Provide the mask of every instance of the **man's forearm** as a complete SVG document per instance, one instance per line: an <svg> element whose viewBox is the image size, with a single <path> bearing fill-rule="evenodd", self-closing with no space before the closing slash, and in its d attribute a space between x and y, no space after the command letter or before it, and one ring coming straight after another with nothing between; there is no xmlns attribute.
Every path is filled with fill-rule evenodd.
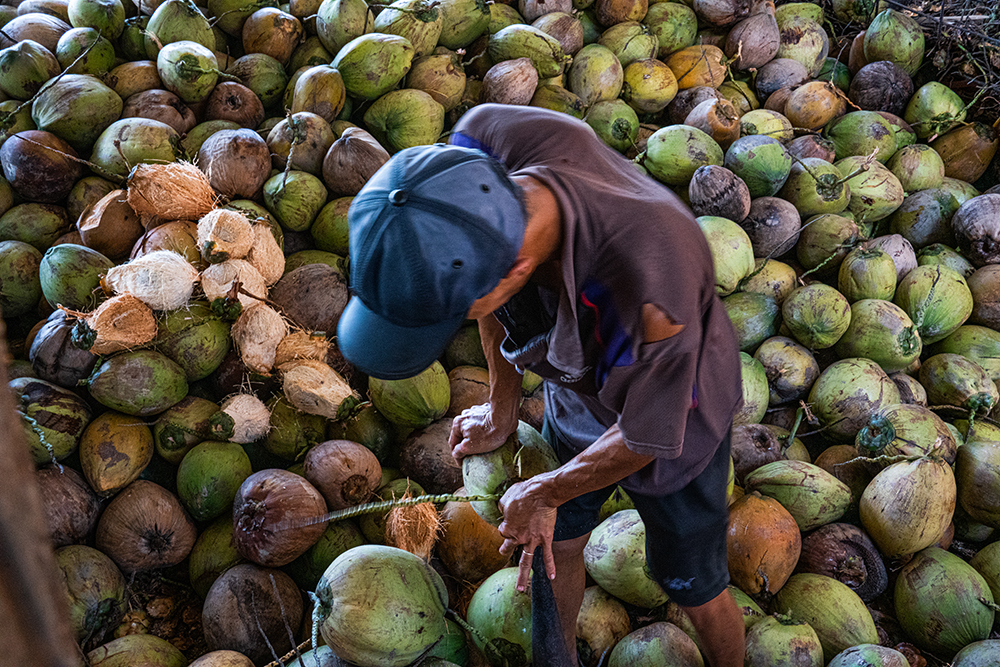
<svg viewBox="0 0 1000 667"><path fill-rule="evenodd" d="M628 449L617 425L614 425L588 448L554 471L535 476L529 480L547 498L549 506L556 507L580 495L606 487L617 482L654 461L654 457L637 454Z"/></svg>
<svg viewBox="0 0 1000 667"><path fill-rule="evenodd" d="M506 335L502 326L491 313L477 320L483 349L488 364L490 387L489 399L495 420L500 420L513 428L517 427L518 411L520 406L522 375L501 355L500 346Z"/></svg>

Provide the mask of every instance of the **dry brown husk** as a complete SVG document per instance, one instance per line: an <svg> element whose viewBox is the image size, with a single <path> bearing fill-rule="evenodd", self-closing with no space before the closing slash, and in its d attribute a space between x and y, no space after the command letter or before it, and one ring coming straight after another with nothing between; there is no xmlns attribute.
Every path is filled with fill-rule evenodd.
<svg viewBox="0 0 1000 667"><path fill-rule="evenodd" d="M648 0L596 0L593 8L600 24L607 27L626 21L640 21L646 14L648 10Z"/></svg>
<svg viewBox="0 0 1000 667"><path fill-rule="evenodd" d="M220 263L211 265L202 271L200 275L202 289L209 301L219 298L225 298L233 288L233 284L238 281L241 285L237 296L244 309L249 308L267 296L267 287L263 278L254 266L244 259L231 259Z"/></svg>
<svg viewBox="0 0 1000 667"><path fill-rule="evenodd" d="M285 397L297 409L304 413L320 415L332 420L344 417L341 409L349 398L359 398L343 377L324 362L311 359L301 359L282 364L278 369L282 374L282 385Z"/></svg>
<svg viewBox="0 0 1000 667"><path fill-rule="evenodd" d="M205 261L213 264L232 259L244 259L254 245L255 237L250 221L241 213L227 209L214 209L202 216L198 223L198 233L197 244Z"/></svg>
<svg viewBox="0 0 1000 667"><path fill-rule="evenodd" d="M471 407L489 402L489 374L486 369L476 366L459 366L452 369L448 374L451 392L450 402L446 417L456 417L464 410Z"/></svg>
<svg viewBox="0 0 1000 667"><path fill-rule="evenodd" d="M707 165L698 168L693 175L688 187L688 194L691 206L696 216L709 215L722 217L735 221L741 221L748 215L751 207L751 199L748 187L745 182L728 169L717 165Z"/></svg>
<svg viewBox="0 0 1000 667"><path fill-rule="evenodd" d="M277 346L274 364L280 366L288 362L303 359L312 359L325 362L331 346L329 341L324 334L314 334L303 331L295 331L284 337Z"/></svg>
<svg viewBox="0 0 1000 667"><path fill-rule="evenodd" d="M422 430L416 431L406 439L399 450L399 461L398 466L402 474L416 482L430 494L451 494L464 483L461 466L452 455L450 440L452 418L445 417L434 422Z"/></svg>
<svg viewBox="0 0 1000 667"><path fill-rule="evenodd" d="M701 130L710 136L725 150L740 136L740 115L733 104L728 99L719 99L715 100L707 100L697 105L685 119L684 124Z"/></svg>
<svg viewBox="0 0 1000 667"><path fill-rule="evenodd" d="M126 201L126 193L122 190L113 190L83 211L76 225L83 245L99 252L114 261L119 261L127 257L134 243L142 236L145 231L137 215Z"/></svg>
<svg viewBox="0 0 1000 667"><path fill-rule="evenodd" d="M682 124L688 115L697 105L706 100L713 99L720 99L724 96L714 88L707 86L697 86L679 91L667 107L667 113L672 124Z"/></svg>
<svg viewBox="0 0 1000 667"><path fill-rule="evenodd" d="M468 502L451 502L446 503L441 513L443 531L438 544L438 556L451 574L457 579L464 582L478 582L507 565L510 558L498 552L504 540L497 528L480 517ZM456 495L466 495L465 489L461 488L456 491Z"/></svg>
<svg viewBox="0 0 1000 667"><path fill-rule="evenodd" d="M128 203L139 216L147 229L154 227L161 221L180 220L198 220L214 208L217 198L206 175L193 164L185 162L163 164L138 164L130 175L128 186Z"/></svg>
<svg viewBox="0 0 1000 667"><path fill-rule="evenodd" d="M732 25L736 22L749 16L751 8L751 0L694 0L692 5L698 17L711 26L719 28L724 28Z"/></svg>
<svg viewBox="0 0 1000 667"><path fill-rule="evenodd" d="M234 422L233 435L228 439L232 442L243 444L248 444L256 441L266 436L270 428L270 412L265 404L253 394L242 393L225 398L220 405L220 411L230 416Z"/></svg>
<svg viewBox="0 0 1000 667"><path fill-rule="evenodd" d="M37 471L36 478L41 494L44 519L54 546L58 547L84 542L96 524L101 508L97 496L81 475L70 467L55 464L45 466Z"/></svg>
<svg viewBox="0 0 1000 667"><path fill-rule="evenodd" d="M432 503L428 502L406 507L395 507L389 511L386 520L386 544L410 552L426 561L430 559L434 547L441 530L440 519L436 509Z"/></svg>
<svg viewBox="0 0 1000 667"><path fill-rule="evenodd" d="M265 117L265 111L259 97L251 90L241 84L227 81L218 84L213 90L207 100L204 113L204 120L229 120L235 122L244 128L254 129L262 123Z"/></svg>
<svg viewBox="0 0 1000 667"><path fill-rule="evenodd" d="M786 147L791 156L801 159L812 157L818 158L831 163L835 162L835 152L832 141L811 133L797 138L790 142Z"/></svg>
<svg viewBox="0 0 1000 667"><path fill-rule="evenodd" d="M495 64L486 74L483 80L483 89L481 93L481 102L517 105L527 105L533 96L538 84L538 74L530 59L525 57L505 61Z"/></svg>
<svg viewBox="0 0 1000 667"><path fill-rule="evenodd" d="M727 543L729 570L733 584L751 596L774 594L784 585L793 572L801 552L801 534L791 514L775 499L761 496L758 492L752 492L731 505Z"/></svg>
<svg viewBox="0 0 1000 667"><path fill-rule="evenodd" d="M867 31L862 31L855 36L851 44L848 59L848 68L852 76L856 75L868 62L864 53L864 38Z"/></svg>
<svg viewBox="0 0 1000 667"><path fill-rule="evenodd" d="M975 122L954 129L935 139L930 145L937 151L945 165L945 176L973 183L983 176L997 152L1000 140L996 129L983 123Z"/></svg>
<svg viewBox="0 0 1000 667"><path fill-rule="evenodd" d="M349 295L344 276L337 270L325 264L308 264L299 267L284 275L273 288L271 298L284 315L298 327L310 331L331 333L335 330L340 317L349 300Z"/></svg>
<svg viewBox="0 0 1000 667"><path fill-rule="evenodd" d="M774 58L780 45L780 32L772 8L770 12L764 11L745 18L734 26L728 33L724 50L726 55L731 59L730 63L738 70L744 71L762 66Z"/></svg>
<svg viewBox="0 0 1000 667"><path fill-rule="evenodd" d="M172 127L178 134L184 135L198 123L196 116L183 102L177 95L165 90L148 90L131 96L125 100L121 118L140 117L160 121Z"/></svg>
<svg viewBox="0 0 1000 667"><path fill-rule="evenodd" d="M253 224L254 243L245 259L259 272L265 283L269 287L277 282L283 276L285 267L285 256L275 237L269 224L265 223Z"/></svg>
<svg viewBox="0 0 1000 667"><path fill-rule="evenodd" d="M567 11L549 8L546 14L541 15L533 21L532 25L558 40L565 54L571 56L581 49L583 45L583 27L581 21L572 15L572 7Z"/></svg>
<svg viewBox="0 0 1000 667"><path fill-rule="evenodd" d="M376 171L389 160L389 154L370 133L360 128L352 127L346 129L336 141L331 145L322 162L322 179L334 196L355 196Z"/></svg>
<svg viewBox="0 0 1000 667"><path fill-rule="evenodd" d="M264 7L247 18L242 31L242 42L246 53L262 53L270 56L286 67L293 52L305 35L303 26L300 20L292 15L273 7Z"/></svg>
<svg viewBox="0 0 1000 667"><path fill-rule="evenodd" d="M173 310L185 306L191 298L199 273L181 254L168 250L157 250L110 269L105 276L104 284L117 294L132 294L154 310Z"/></svg>
<svg viewBox="0 0 1000 667"><path fill-rule="evenodd" d="M198 165L205 173L214 189L222 196L232 199L258 199L264 184L270 175L271 161L269 149L263 138L255 130L242 128L238 130L224 130L215 133L206 139L199 150Z"/></svg>
<svg viewBox="0 0 1000 667"><path fill-rule="evenodd" d="M814 130L820 129L832 120L846 113L846 99L842 92L832 83L823 81L811 81L793 90L786 101L782 113L792 122L793 126Z"/></svg>
<svg viewBox="0 0 1000 667"><path fill-rule="evenodd" d="M246 366L257 373L269 374L274 366L275 356L278 345L288 333L288 325L279 313L265 303L256 301L251 305L246 307L232 326L232 337L241 359Z"/></svg>
<svg viewBox="0 0 1000 667"><path fill-rule="evenodd" d="M89 328L96 332L97 337L89 351L95 354L105 355L139 346L149 342L155 338L157 331L157 322L152 310L143 302L131 294L124 294L107 299L95 310L85 316L84 320Z"/></svg>
<svg viewBox="0 0 1000 667"><path fill-rule="evenodd" d="M104 81L124 100L135 94L149 90L162 89L163 85L158 72L155 61L144 61L126 62L112 70Z"/></svg>
<svg viewBox="0 0 1000 667"><path fill-rule="evenodd" d="M792 87L785 86L773 92L768 96L764 103L763 108L782 113L792 93Z"/></svg>
<svg viewBox="0 0 1000 667"><path fill-rule="evenodd" d="M307 480L315 486L324 497L330 510L340 510L366 502L381 485L382 473L381 465L373 452L362 444L348 440L329 440L314 447L307 452L303 465L303 474Z"/></svg>

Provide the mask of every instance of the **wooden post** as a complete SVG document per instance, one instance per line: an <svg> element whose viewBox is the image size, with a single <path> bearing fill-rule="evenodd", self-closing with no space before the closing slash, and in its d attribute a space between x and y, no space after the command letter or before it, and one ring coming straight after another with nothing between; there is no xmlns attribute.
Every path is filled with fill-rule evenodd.
<svg viewBox="0 0 1000 667"><path fill-rule="evenodd" d="M33 462L24 436L23 421L17 413L12 393L5 386L0 391L0 665L33 665L39 667L78 667L83 664L83 658L69 623L68 606L45 520ZM6 385L9 356L3 323L0 319L0 377Z"/></svg>

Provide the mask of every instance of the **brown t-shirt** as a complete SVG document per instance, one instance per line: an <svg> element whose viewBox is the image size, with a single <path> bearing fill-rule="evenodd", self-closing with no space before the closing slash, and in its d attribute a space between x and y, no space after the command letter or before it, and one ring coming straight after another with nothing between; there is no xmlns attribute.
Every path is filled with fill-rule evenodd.
<svg viewBox="0 0 1000 667"><path fill-rule="evenodd" d="M707 242L689 210L670 190L648 177L597 138L588 125L565 114L538 108L483 104L467 112L456 125L449 143L481 149L506 165L512 175L530 175L550 188L560 205L563 228L560 289L554 291L531 284L496 313L509 334L502 347L505 358L546 378L546 412L558 434L580 452L617 421L629 449L657 459L650 465L620 482L626 490L659 495L679 490L705 468L728 429L743 398L736 333L715 291L713 264ZM668 338L644 343L643 305L649 304L684 329Z"/></svg>

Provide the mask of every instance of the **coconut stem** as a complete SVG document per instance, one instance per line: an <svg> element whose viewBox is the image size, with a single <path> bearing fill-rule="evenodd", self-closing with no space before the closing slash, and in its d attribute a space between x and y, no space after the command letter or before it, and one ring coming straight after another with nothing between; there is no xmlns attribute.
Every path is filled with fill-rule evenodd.
<svg viewBox="0 0 1000 667"><path fill-rule="evenodd" d="M99 173L107 179L115 181L119 184L125 186L126 179L116 174L108 172L99 166L93 163L68 154L55 148L50 147L23 136L23 134L15 135L17 139L37 146L41 148L55 153L65 158L83 165Z"/></svg>
<svg viewBox="0 0 1000 667"><path fill-rule="evenodd" d="M2 116L3 122L6 123L9 117L11 118L28 106L33 104L39 95L51 85L58 83L69 71L73 67L84 58L88 55L91 50L98 44L98 40L95 40L71 63L57 76L51 81L46 82L35 94L12 111ZM12 41L16 42L19 40L14 40L4 33L0 32L3 36Z"/></svg>
<svg viewBox="0 0 1000 667"><path fill-rule="evenodd" d="M434 503L457 502L495 501L500 499L500 494L491 494L467 496L452 494L442 494L440 495L427 495L368 503L318 516L296 521L283 521L274 526L274 531L280 531L305 527L321 523L349 518L371 513L383 512L394 508L411 506L428 502Z"/></svg>
<svg viewBox="0 0 1000 667"><path fill-rule="evenodd" d="M790 448L793 443L804 416L805 411L802 406L796 409L796 416L792 428L787 436L785 445L781 448L783 452Z"/></svg>
<svg viewBox="0 0 1000 667"><path fill-rule="evenodd" d="M1000 605L990 601L984 597L980 597L979 601L984 605L995 612L1000 612Z"/></svg>
<svg viewBox="0 0 1000 667"><path fill-rule="evenodd" d="M837 180L834 184L834 186L844 183L869 170L879 150L877 146L871 154L867 156L862 164L852 173Z"/></svg>
<svg viewBox="0 0 1000 667"><path fill-rule="evenodd" d="M178 71L182 73L212 74L215 73L220 80L232 82L241 83L240 78L228 74L216 68L204 68L196 65L192 65L184 61L179 61L176 66Z"/></svg>
<svg viewBox="0 0 1000 667"><path fill-rule="evenodd" d="M313 644L313 639L311 638L304 641L278 660L269 663L264 667L283 667L290 661L298 657L300 661L300 664L306 667L305 661L301 659L301 653L310 648Z"/></svg>
<svg viewBox="0 0 1000 667"><path fill-rule="evenodd" d="M450 608L448 608L445 613L461 628L477 638L484 646L489 645L489 638L486 637L476 628L467 623L457 612Z"/></svg>
<svg viewBox="0 0 1000 667"><path fill-rule="evenodd" d="M40 442L46 449L50 456L50 460L58 469L60 473L63 473L63 467L56 459L53 446L46 440L41 425L33 418L18 410L18 412L24 420L28 422L32 429L38 437Z"/></svg>

